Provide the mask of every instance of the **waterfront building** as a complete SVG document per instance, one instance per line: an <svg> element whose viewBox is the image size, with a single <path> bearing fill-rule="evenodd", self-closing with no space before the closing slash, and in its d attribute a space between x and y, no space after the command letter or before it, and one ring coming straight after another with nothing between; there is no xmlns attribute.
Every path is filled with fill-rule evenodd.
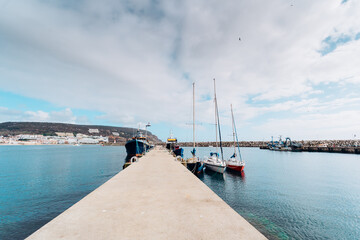
<svg viewBox="0 0 360 240"><path fill-rule="evenodd" d="M92 133L99 133L99 130L97 129L90 129L87 131L91 134Z"/></svg>
<svg viewBox="0 0 360 240"><path fill-rule="evenodd" d="M83 138L78 140L79 143L82 144L98 144L99 142L99 140L97 139L91 138L87 137L89 138Z"/></svg>
<svg viewBox="0 0 360 240"><path fill-rule="evenodd" d="M55 132L57 136L62 137L74 137L74 134L73 133L65 132Z"/></svg>
<svg viewBox="0 0 360 240"><path fill-rule="evenodd" d="M76 133L76 138L79 139L88 137L88 135L79 133L77 135Z"/></svg>

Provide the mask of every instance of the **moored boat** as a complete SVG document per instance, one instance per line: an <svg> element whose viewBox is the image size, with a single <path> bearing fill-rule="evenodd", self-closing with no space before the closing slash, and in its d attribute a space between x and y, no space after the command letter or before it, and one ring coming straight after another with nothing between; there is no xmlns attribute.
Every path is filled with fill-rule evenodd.
<svg viewBox="0 0 360 240"><path fill-rule="evenodd" d="M210 155L210 157L205 160L204 163L207 170L209 170L220 173L224 173L225 169L226 169L226 165L224 161L219 158L219 154L216 152L211 152Z"/></svg>
<svg viewBox="0 0 360 240"><path fill-rule="evenodd" d="M203 171L204 167L204 163L196 156L196 152L195 135L195 83L193 83L193 150L191 151L192 155L192 158L189 158L185 160L187 168L193 173L195 174L199 174Z"/></svg>
<svg viewBox="0 0 360 240"><path fill-rule="evenodd" d="M145 138L140 130L138 130L135 136L125 144L126 151L128 156L134 156L139 157L146 153L150 148L150 145L146 137Z"/></svg>
<svg viewBox="0 0 360 240"><path fill-rule="evenodd" d="M236 126L233 113L232 105L231 104L232 123L233 134L234 148L234 153L230 158L230 159L226 161L226 165L227 169L228 169L241 172L242 171L243 171L245 166L245 162L242 160L239 143L237 133ZM236 144L237 146L239 159L237 159L236 148Z"/></svg>
<svg viewBox="0 0 360 240"><path fill-rule="evenodd" d="M215 79L214 80L214 93L215 113L215 123L216 143L216 152L211 152L209 157L208 158L204 160L204 162L206 169L216 172L220 173L224 173L224 172L226 168L226 164L223 159L223 153L221 137L220 125L218 109L216 94ZM217 150L218 148L218 132L219 134L219 139L221 154L221 159L219 158L219 154Z"/></svg>
<svg viewBox="0 0 360 240"><path fill-rule="evenodd" d="M288 136L284 142L281 137L280 135L279 140L280 141L273 141L273 136L271 143L268 144L268 148L269 150L278 151L301 151L302 149L302 144L294 142L293 142Z"/></svg>
<svg viewBox="0 0 360 240"><path fill-rule="evenodd" d="M168 138L166 143L166 147L169 151L173 151L175 146L177 143L177 139L172 136L172 133L170 133L170 137Z"/></svg>
<svg viewBox="0 0 360 240"><path fill-rule="evenodd" d="M179 147L181 146L176 145L173 150L173 152L175 155L176 156L181 156L179 157L183 158L183 150L184 152L183 148Z"/></svg>
<svg viewBox="0 0 360 240"><path fill-rule="evenodd" d="M170 137L167 140L166 144L166 148L177 157L177 156L181 156L179 157L183 158L183 148L182 148L178 145L177 144L177 138L174 138L172 135L172 133L170 133Z"/></svg>
<svg viewBox="0 0 360 240"><path fill-rule="evenodd" d="M195 158L192 158L186 159L186 165L187 169L193 173L196 173L197 169L197 164L198 160L195 156Z"/></svg>
<svg viewBox="0 0 360 240"><path fill-rule="evenodd" d="M226 161L226 165L227 169L241 172L242 171L243 171L245 166L245 162L237 160L236 158L230 158L230 159Z"/></svg>

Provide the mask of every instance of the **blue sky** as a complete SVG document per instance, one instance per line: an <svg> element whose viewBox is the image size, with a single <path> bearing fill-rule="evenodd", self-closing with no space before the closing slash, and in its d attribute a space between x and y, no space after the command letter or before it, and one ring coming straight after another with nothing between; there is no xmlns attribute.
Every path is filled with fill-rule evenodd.
<svg viewBox="0 0 360 240"><path fill-rule="evenodd" d="M359 20L360 2L351 0L305 1L290 3L284 0L267 1L263 0L245 1L183 1L179 2L143 0L129 1L60 1L21 0L17 1L0 1L0 122L11 121L39 121L110 125L132 127L144 127L147 122L153 123L150 130L165 141L171 131L182 141L192 141L192 83L196 82L196 138L200 141L214 140L213 77L217 82L217 92L223 136L227 140L231 139L230 103L234 108L240 140L267 140L274 136L288 136L294 139L348 139L360 134L358 120L360 116L360 24Z"/></svg>

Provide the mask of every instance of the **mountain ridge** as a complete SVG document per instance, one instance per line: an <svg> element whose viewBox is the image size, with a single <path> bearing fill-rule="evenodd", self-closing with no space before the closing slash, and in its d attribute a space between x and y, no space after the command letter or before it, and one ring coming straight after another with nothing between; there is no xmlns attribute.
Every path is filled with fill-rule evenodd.
<svg viewBox="0 0 360 240"><path fill-rule="evenodd" d="M75 135L79 133L89 135L93 135L112 136L116 133L118 133L119 137L127 139L133 137L137 130L136 128L124 127L120 127L100 125L89 125L75 124L65 123L43 122L4 122L0 124L0 135L4 136L11 135L28 134L41 135L52 136L56 136L56 132L61 132L72 133ZM150 141L161 142L157 136L153 134L149 131L147 131L147 135ZM90 133L88 129L98 129L98 133ZM145 134L145 130L140 130L141 132Z"/></svg>

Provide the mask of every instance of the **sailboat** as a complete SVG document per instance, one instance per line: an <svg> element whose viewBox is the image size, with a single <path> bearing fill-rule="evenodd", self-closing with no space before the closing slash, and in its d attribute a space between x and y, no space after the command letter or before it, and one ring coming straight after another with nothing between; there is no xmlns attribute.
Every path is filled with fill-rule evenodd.
<svg viewBox="0 0 360 240"><path fill-rule="evenodd" d="M204 162L206 169L214 171L220 173L224 173L224 172L226 168L226 164L223 159L223 152L221 139L221 135L219 119L218 108L216 94L215 78L214 80L214 94L215 114L215 123L216 143L216 152L211 152L210 155ZM219 135L221 154L221 160L218 151L218 145L219 147L218 140L218 133L219 131Z"/></svg>
<svg viewBox="0 0 360 240"><path fill-rule="evenodd" d="M226 161L226 163L227 169L231 169L232 170L242 172L245 166L245 162L242 159L240 150L238 138L236 128L235 122L234 118L232 105L231 104L232 123L233 136L234 146L234 153L230 158L230 159ZM237 144L238 154L239 158L237 158L236 150L236 146Z"/></svg>
<svg viewBox="0 0 360 240"><path fill-rule="evenodd" d="M186 160L186 165L188 169L192 172L196 174L200 174L202 172L204 167L204 163L201 161L199 159L196 155L195 138L195 83L193 83L193 149L191 152L193 157Z"/></svg>

